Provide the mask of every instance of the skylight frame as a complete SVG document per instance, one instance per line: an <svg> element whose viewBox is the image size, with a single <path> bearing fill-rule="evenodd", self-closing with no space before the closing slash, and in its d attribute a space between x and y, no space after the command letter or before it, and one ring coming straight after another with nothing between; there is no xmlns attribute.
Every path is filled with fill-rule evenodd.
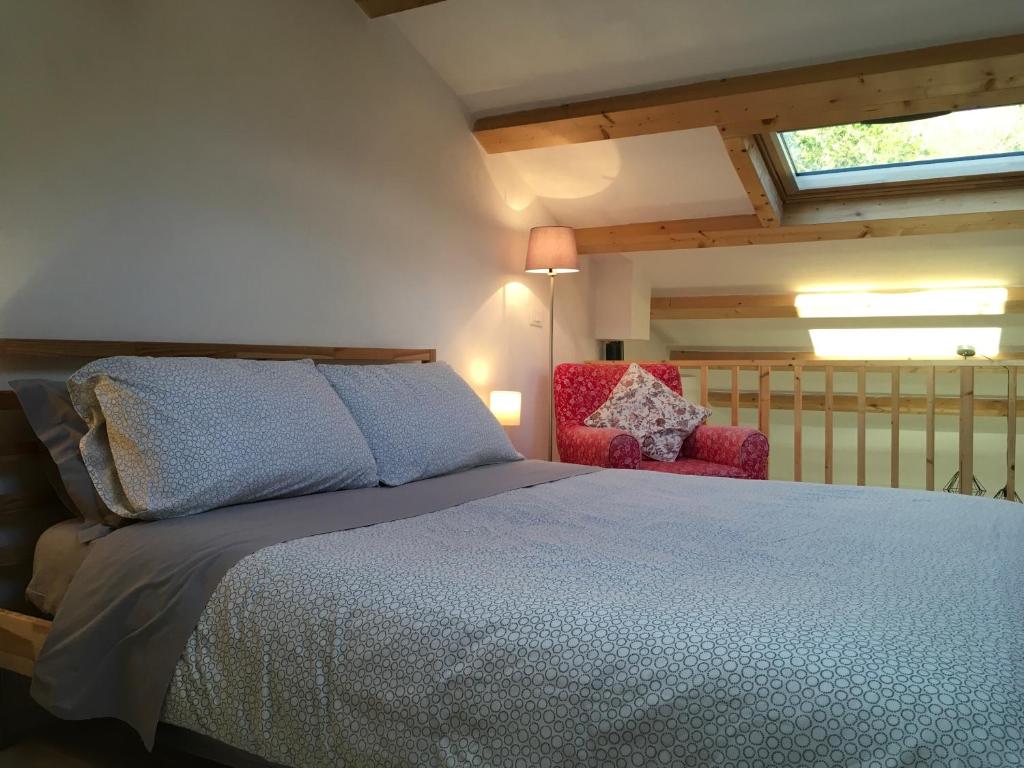
<svg viewBox="0 0 1024 768"><path fill-rule="evenodd" d="M1015 188L1024 187L1024 152L1019 152L963 158L921 161L855 169L836 169L800 175L801 183L791 161L784 141L778 132L766 132L754 138L766 162L769 172L784 203L861 199L883 196L935 192ZM914 170L893 175L895 168ZM995 170L997 164L1003 166L1003 170Z"/></svg>

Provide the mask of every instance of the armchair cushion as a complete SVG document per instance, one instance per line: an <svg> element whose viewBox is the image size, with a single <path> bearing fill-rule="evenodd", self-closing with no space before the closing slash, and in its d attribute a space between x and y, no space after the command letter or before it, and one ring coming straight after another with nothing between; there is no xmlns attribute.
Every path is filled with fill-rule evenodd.
<svg viewBox="0 0 1024 768"><path fill-rule="evenodd" d="M680 459L693 459L741 469L744 477L763 479L767 478L767 462L769 451L769 444L765 435L757 430L748 427L734 426L702 425L686 440L680 454Z"/></svg>
<svg viewBox="0 0 1024 768"><path fill-rule="evenodd" d="M675 461L684 441L711 414L708 409L690 402L659 379L632 363L617 383L606 401L584 420L585 425L593 427L609 427L624 430L637 439L645 456L660 461Z"/></svg>
<svg viewBox="0 0 1024 768"><path fill-rule="evenodd" d="M641 461L641 451L639 442L625 431L612 428L598 428L579 425L566 425L559 428L557 437L559 454L562 460L580 464L610 468L636 469Z"/></svg>
<svg viewBox="0 0 1024 768"><path fill-rule="evenodd" d="M638 469L684 475L721 477L743 479L750 479L741 468L734 466L709 462L695 459L683 458L673 462L641 461Z"/></svg>

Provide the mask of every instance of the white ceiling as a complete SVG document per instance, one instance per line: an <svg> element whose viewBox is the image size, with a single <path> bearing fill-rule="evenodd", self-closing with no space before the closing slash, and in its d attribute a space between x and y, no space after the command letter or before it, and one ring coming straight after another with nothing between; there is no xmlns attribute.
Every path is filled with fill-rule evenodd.
<svg viewBox="0 0 1024 768"><path fill-rule="evenodd" d="M753 209L735 173L716 129L704 128L654 135L531 150L489 156L485 159L492 172L516 174L522 185L562 225L585 227L635 221L686 218L752 213Z"/></svg>
<svg viewBox="0 0 1024 768"><path fill-rule="evenodd" d="M958 41L1005 35L1024 29L1024 3L1019 0L634 0L448 0L393 16L405 36L461 98L471 113L478 114L654 87L771 70Z"/></svg>
<svg viewBox="0 0 1024 768"><path fill-rule="evenodd" d="M1024 0L569 0L448 0L390 17L411 43L460 97L471 116L663 86L1024 32ZM579 227L747 213L752 210L713 128L488 156L487 168L514 208L540 202L559 223ZM710 293L790 291L808 285L876 284L880 288L928 282L984 279L992 283L1024 284L1024 231L951 236L665 252L631 256L648 274L656 293Z"/></svg>

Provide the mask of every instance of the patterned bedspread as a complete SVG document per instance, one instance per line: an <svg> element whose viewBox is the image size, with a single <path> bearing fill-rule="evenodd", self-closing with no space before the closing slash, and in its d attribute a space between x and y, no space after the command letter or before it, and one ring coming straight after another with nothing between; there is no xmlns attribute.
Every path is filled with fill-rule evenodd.
<svg viewBox="0 0 1024 768"><path fill-rule="evenodd" d="M930 493L731 480L609 470L503 494L417 518L298 540L264 549L237 563L218 586L183 654L165 705L164 719L289 766L765 766L999 766L1024 764L1024 507L1004 502Z"/></svg>

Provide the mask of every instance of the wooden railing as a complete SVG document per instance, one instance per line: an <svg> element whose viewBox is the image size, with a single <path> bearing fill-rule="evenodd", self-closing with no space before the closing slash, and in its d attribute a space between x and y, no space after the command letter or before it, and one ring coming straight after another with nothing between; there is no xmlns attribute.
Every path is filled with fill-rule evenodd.
<svg viewBox="0 0 1024 768"><path fill-rule="evenodd" d="M740 424L740 409L757 408L757 427L771 438L771 410L793 411L793 480L803 480L804 412L824 412L824 482L834 481L834 425L836 412L856 413L856 483L865 486L867 462L867 415L874 413L889 413L890 440L889 486L900 486L900 460L901 414L925 415L924 486L929 490L935 490L936 415L958 415L958 443L959 493L973 493L975 422L977 416L1006 419L1005 496L1012 501L1016 492L1015 465L1017 430L1018 372L1024 361L1006 360L986 360L926 362L920 361L843 361L756 359L656 360L676 366L684 373L695 372L701 404L728 409L732 425ZM889 391L880 395L867 393L868 374L888 374ZM952 375L959 388L954 396L936 396L936 377ZM772 372L791 372L793 384L784 391L772 390ZM854 392L836 392L836 374L855 374L856 383ZM729 389L710 389L709 380L712 371L729 371ZM975 397L976 376L985 377L986 389L998 388L1004 395ZM823 392L806 391L807 373L823 373ZM741 372L757 371L757 391L741 390ZM912 381L920 388L921 380L922 376L924 395L905 395L904 385Z"/></svg>

